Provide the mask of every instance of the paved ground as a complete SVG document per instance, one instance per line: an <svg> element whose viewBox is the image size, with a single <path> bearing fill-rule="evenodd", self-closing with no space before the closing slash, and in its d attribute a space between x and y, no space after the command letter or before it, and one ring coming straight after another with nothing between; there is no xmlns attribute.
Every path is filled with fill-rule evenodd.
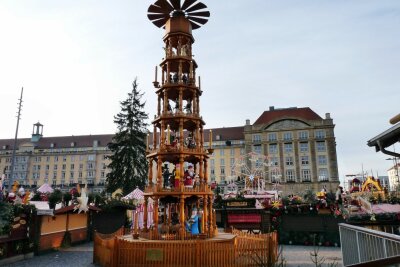
<svg viewBox="0 0 400 267"><path fill-rule="evenodd" d="M93 243L88 243L80 245L39 256L36 256L31 259L17 262L12 264L6 265L3 267L52 267L56 266L67 267L85 267L89 266L94 267L92 263ZM315 267L310 258L310 254L313 250L313 246L283 246L283 256L286 261L286 267ZM319 254L320 256L326 258L325 262L322 266L330 267L329 263L336 261L338 263L337 267L342 267L341 258L341 253L340 248L330 247L320 247Z"/></svg>
<svg viewBox="0 0 400 267"><path fill-rule="evenodd" d="M310 254L314 250L314 246L295 246L283 246L283 257L286 261L286 267L315 267L315 264L311 261ZM334 247L319 247L318 255L320 260L322 260L322 256L325 260L323 266L331 267L331 263L336 262L338 267L342 267L342 257L340 248Z"/></svg>
<svg viewBox="0 0 400 267"><path fill-rule="evenodd" d="M93 267L97 265L92 264L93 250L93 243L86 243L84 244L60 250L61 251L51 252L44 255L36 256L31 259L21 261L8 265L3 266L5 267L53 267L57 266L64 267L81 267L91 266Z"/></svg>

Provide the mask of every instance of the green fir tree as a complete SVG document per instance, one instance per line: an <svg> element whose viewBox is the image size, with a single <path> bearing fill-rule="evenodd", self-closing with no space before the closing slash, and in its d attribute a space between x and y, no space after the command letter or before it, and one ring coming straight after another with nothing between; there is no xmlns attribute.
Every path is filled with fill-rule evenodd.
<svg viewBox="0 0 400 267"><path fill-rule="evenodd" d="M117 132L114 136L112 141L108 146L112 153L108 158L112 161L108 166L111 172L107 174L107 183L106 187L108 192L113 192L120 187L125 195L137 187L143 189L144 187L148 169L148 163L146 157L146 148L147 124L144 120L148 119L148 115L144 111L145 102L140 101L143 95L138 89L137 78L132 82L132 91L128 94L128 98L120 103L121 107L121 111L114 117L114 121L117 125Z"/></svg>

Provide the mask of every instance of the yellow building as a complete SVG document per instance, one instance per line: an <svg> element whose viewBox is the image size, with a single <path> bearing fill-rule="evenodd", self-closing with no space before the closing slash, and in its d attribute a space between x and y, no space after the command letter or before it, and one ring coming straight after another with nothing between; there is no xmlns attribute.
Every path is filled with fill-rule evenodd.
<svg viewBox="0 0 400 267"><path fill-rule="evenodd" d="M66 190L76 184L87 184L90 191L95 192L99 192L104 188L109 160L105 157L111 153L107 148L107 144L112 140L113 135L97 135L75 136L53 137L43 137L43 125L37 122L34 126L31 139L27 138L18 139L17 143L13 177L13 181L18 181L22 186L35 188L45 183ZM5 174L7 179L5 182L7 185L11 172L11 162L14 139L0 139L0 171Z"/></svg>
<svg viewBox="0 0 400 267"><path fill-rule="evenodd" d="M310 189L314 191L318 191L325 187L329 191L335 191L339 183L334 125L329 113L323 119L309 108L292 108L276 109L272 107L267 111L263 112L259 118L251 125L248 119L244 127L223 128L213 129L212 145L215 150L210 160L209 178L221 185L237 180L238 176L232 167L239 157L252 152L263 155L266 163L263 172L266 183L265 189L276 189L281 191L285 194L303 194L305 190Z"/></svg>
<svg viewBox="0 0 400 267"><path fill-rule="evenodd" d="M265 157L268 164L263 171L267 189L275 188L282 191L284 195L301 193L308 189L318 191L325 187L329 191L335 191L339 183L334 126L333 121L328 112L324 119L309 108L294 108L276 109L272 107L267 111L263 112L257 120L252 124L247 119L245 126L217 128L212 129L212 147L214 151L209 160L208 175L210 182L223 186L231 181L237 181L239 175L233 168L238 159L252 152L260 154ZM111 154L106 145L112 140L113 135L100 135L53 137L42 137L43 126L38 122L34 127L31 139L19 139L17 149L14 171L14 179L26 186L36 186L45 183L65 189L76 183L87 184L92 191L100 192L104 187L108 170L106 166L110 162L105 157ZM2 139L0 143L0 169L9 177L10 171L13 139ZM209 146L209 129L204 129L205 147Z"/></svg>

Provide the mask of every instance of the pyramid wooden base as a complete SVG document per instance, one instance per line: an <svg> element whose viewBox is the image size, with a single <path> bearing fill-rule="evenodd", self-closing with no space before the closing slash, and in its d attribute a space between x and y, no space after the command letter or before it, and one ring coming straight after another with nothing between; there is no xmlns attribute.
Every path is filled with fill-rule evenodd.
<svg viewBox="0 0 400 267"><path fill-rule="evenodd" d="M143 238L135 239L131 235L119 236L107 236L96 234L94 244L94 263L104 266L214 266L235 266L239 267L250 266L266 266L270 263L275 262L277 257L277 233L258 235L245 234L238 232L230 233L220 233L214 237L206 239L176 240L151 240Z"/></svg>

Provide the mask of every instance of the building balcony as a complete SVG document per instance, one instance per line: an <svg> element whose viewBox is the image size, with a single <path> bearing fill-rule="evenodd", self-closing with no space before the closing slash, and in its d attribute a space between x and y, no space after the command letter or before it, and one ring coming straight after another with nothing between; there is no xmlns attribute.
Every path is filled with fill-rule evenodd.
<svg viewBox="0 0 400 267"><path fill-rule="evenodd" d="M202 184L195 186L188 186L180 185L176 187L166 187L158 186L155 184L149 184L151 185L147 185L144 192L147 193L198 193L210 193L211 189L209 185L207 184Z"/></svg>
<svg viewBox="0 0 400 267"><path fill-rule="evenodd" d="M174 144L170 144L168 145L163 145L160 147L155 148L157 149L150 149L148 150L148 154L161 153L169 153L173 152L180 153L184 153L188 154L195 153L199 154L202 153L208 153L207 149L205 149L199 146L196 146L193 148L188 147L184 145L183 148L179 143L178 145Z"/></svg>

